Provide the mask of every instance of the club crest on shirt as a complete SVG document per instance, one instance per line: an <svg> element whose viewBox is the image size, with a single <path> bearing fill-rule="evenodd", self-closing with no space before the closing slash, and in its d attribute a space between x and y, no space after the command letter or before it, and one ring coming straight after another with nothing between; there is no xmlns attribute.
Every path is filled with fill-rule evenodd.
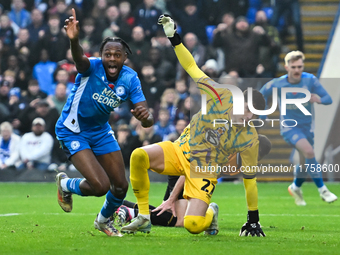
<svg viewBox="0 0 340 255"><path fill-rule="evenodd" d="M122 86L118 86L116 89L116 94L119 96L121 96L125 94L125 88Z"/></svg>
<svg viewBox="0 0 340 255"><path fill-rule="evenodd" d="M219 139L215 132L213 131L215 130L209 129L208 129L205 134L205 137L206 141L213 145L213 146L217 146L219 143Z"/></svg>
<svg viewBox="0 0 340 255"><path fill-rule="evenodd" d="M80 146L80 145L79 141L72 141L71 144L71 148L74 150L78 149Z"/></svg>

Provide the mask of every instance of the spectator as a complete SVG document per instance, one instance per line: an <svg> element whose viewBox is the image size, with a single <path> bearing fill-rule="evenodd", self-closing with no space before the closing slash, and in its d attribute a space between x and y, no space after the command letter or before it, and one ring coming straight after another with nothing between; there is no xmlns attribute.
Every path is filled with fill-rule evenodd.
<svg viewBox="0 0 340 255"><path fill-rule="evenodd" d="M64 83L67 87L67 95L70 94L71 91L74 85L74 83L70 82L69 79L69 73L65 70L60 68L56 70L55 75L55 79L56 83L52 83L54 84L50 87L50 93L47 94L52 95L54 95L55 90L58 83Z"/></svg>
<svg viewBox="0 0 340 255"><path fill-rule="evenodd" d="M196 3L196 1L190 0L185 1L185 5L184 10L178 8L172 1L167 1L168 5L167 6L169 10L172 14L174 18L179 24L181 28L181 33L184 35L190 32L196 35L199 41L204 45L208 45L208 40L205 27L206 27L207 23L204 17L200 12Z"/></svg>
<svg viewBox="0 0 340 255"><path fill-rule="evenodd" d="M2 80L0 84L0 123L4 121L7 121L10 114L9 109L9 97L10 85L8 81Z"/></svg>
<svg viewBox="0 0 340 255"><path fill-rule="evenodd" d="M142 142L140 141L138 136L132 135L131 131L128 125L127 124L123 124L118 126L117 133L117 140L120 147L121 148L125 166L127 169L130 165L130 156L133 150L137 148L142 146Z"/></svg>
<svg viewBox="0 0 340 255"><path fill-rule="evenodd" d="M270 45L266 46L260 46L259 62L262 66L262 72L257 72L259 75L259 77L268 78L273 78L276 76L276 72L280 50L280 42L279 33L276 27L272 26L268 24L268 19L265 12L263 10L259 10L256 14L255 19L255 24L251 27L258 26L263 28L268 35L270 37L271 41Z"/></svg>
<svg viewBox="0 0 340 255"><path fill-rule="evenodd" d="M45 0L33 0L35 1L30 0L26 0L25 3L25 8L28 10L37 9L44 13L48 10L49 6L49 2L50 3L55 1Z"/></svg>
<svg viewBox="0 0 340 255"><path fill-rule="evenodd" d="M205 62L205 63L201 68L203 72L204 72L211 78L217 80L218 77L219 79L220 73L219 69L218 64L215 59L210 59Z"/></svg>
<svg viewBox="0 0 340 255"><path fill-rule="evenodd" d="M35 118L39 117L43 118L46 124L45 125L45 131L46 131L52 135L52 137L55 137L55 125L59 115L58 111L54 108L51 108L47 101L44 99L36 99L31 102L19 116L18 118L20 122L19 123L19 129L22 134L26 133L30 131L29 128L30 127L32 122Z"/></svg>
<svg viewBox="0 0 340 255"><path fill-rule="evenodd" d="M95 22L93 18L88 18L84 19L83 25L81 28L80 43L83 45L85 41L89 44L91 48L94 47L98 47L98 46L101 42L101 38L102 37L98 36L98 33L95 28ZM70 51L70 50L71 49L67 50Z"/></svg>
<svg viewBox="0 0 340 255"><path fill-rule="evenodd" d="M26 28L31 22L31 17L30 12L24 9L25 4L23 0L12 0L12 8L8 15L11 20L15 23L21 28Z"/></svg>
<svg viewBox="0 0 340 255"><path fill-rule="evenodd" d="M58 66L63 69L67 71L69 75L69 82L75 83L75 78L77 74L77 70L74 63L72 56L71 51L69 48L66 53L66 58L61 61L58 62Z"/></svg>
<svg viewBox="0 0 340 255"><path fill-rule="evenodd" d="M29 25L27 27L28 30L30 35L30 39L33 44L37 43L39 39L43 37L48 30L49 29L48 25L44 22L43 13L38 9L33 9L31 13L31 17L32 23Z"/></svg>
<svg viewBox="0 0 340 255"><path fill-rule="evenodd" d="M15 48L18 52L23 47L27 47L30 52L32 45L30 41L30 36L29 32L27 28L21 28L18 33L17 38L15 41Z"/></svg>
<svg viewBox="0 0 340 255"><path fill-rule="evenodd" d="M205 63L206 59L206 49L199 41L197 37L194 33L188 32L190 33L185 34L183 38L184 45L185 45L194 58L197 65L200 67Z"/></svg>
<svg viewBox="0 0 340 255"><path fill-rule="evenodd" d="M151 47L149 51L149 60L155 69L155 74L158 79L163 81L164 82L164 86L168 88L174 87L176 72L176 71L174 67L170 62L165 59L162 58L161 52L159 48L157 48Z"/></svg>
<svg viewBox="0 0 340 255"><path fill-rule="evenodd" d="M189 95L188 91L188 87L185 80L181 79L183 80L177 80L175 84L176 93L178 94L179 98L180 101L184 101Z"/></svg>
<svg viewBox="0 0 340 255"><path fill-rule="evenodd" d="M95 1L94 9L93 7L91 15L96 21L96 27L100 27L103 21L104 23L105 21L105 15L107 7L107 0L95 0L94 3Z"/></svg>
<svg viewBox="0 0 340 255"><path fill-rule="evenodd" d="M192 97L190 96L183 100L182 102L179 106L179 107L176 112L176 115L175 120L178 121L179 119L183 119L187 121L189 121L191 118L191 114L192 116L195 112L192 111L191 107Z"/></svg>
<svg viewBox="0 0 340 255"><path fill-rule="evenodd" d="M230 70L229 73L222 73L221 77L219 78L218 83L223 84L228 84L237 86L242 88L243 86L243 81L241 77L240 79L238 72L235 70Z"/></svg>
<svg viewBox="0 0 340 255"><path fill-rule="evenodd" d="M151 46L160 49L163 60L164 58L168 60L174 66L176 66L178 60L171 44L167 37L165 36L164 31L160 30L158 30L156 36L151 38Z"/></svg>
<svg viewBox="0 0 340 255"><path fill-rule="evenodd" d="M60 26L59 24L60 29L62 29L64 25L64 21L70 16L67 13L67 6L65 2L65 0L57 0L55 5L56 13L59 17L60 23L59 22Z"/></svg>
<svg viewBox="0 0 340 255"><path fill-rule="evenodd" d="M25 103L21 98L20 89L17 87L13 87L9 92L9 103L8 107L10 114L8 120L8 121L12 122L16 117L20 115L20 114L25 108Z"/></svg>
<svg viewBox="0 0 340 255"><path fill-rule="evenodd" d="M33 68L33 73L32 75L34 79L38 80L40 90L47 94L51 94L50 93L53 82L53 75L55 70L57 66L57 63L55 62L50 61L49 57L48 50L44 49L42 49L40 55L40 62L36 64Z"/></svg>
<svg viewBox="0 0 340 255"><path fill-rule="evenodd" d="M67 38L65 34L61 31L60 27L60 23L59 16L56 14L50 14L49 16L48 23L49 29L45 34L39 41L37 44L38 50L37 48L38 53L41 49L45 49L48 51L49 55L51 61L56 62L57 62L64 59L66 55L66 52L69 48L69 43Z"/></svg>
<svg viewBox="0 0 340 255"><path fill-rule="evenodd" d="M39 84L37 80L34 79L30 79L28 83L28 88L27 93L24 97L25 101L27 105L31 103L34 100L38 98L39 99L45 99L47 96L48 95L44 92L40 90Z"/></svg>
<svg viewBox="0 0 340 255"><path fill-rule="evenodd" d="M175 128L173 124L171 124L169 120L170 118L169 110L166 108L161 108L159 111L158 115L158 119L159 119L155 124L154 126L155 132L158 135L162 138L162 141L166 141L169 134L174 132L175 130Z"/></svg>
<svg viewBox="0 0 340 255"><path fill-rule="evenodd" d="M222 22L218 24L216 28L213 31L213 36L215 36L217 32L223 33L222 34L222 36L227 33L231 33L232 31L232 27L235 20L234 14L229 12L224 14L223 15L221 19Z"/></svg>
<svg viewBox="0 0 340 255"><path fill-rule="evenodd" d="M8 81L4 80L3 79L0 83L0 102L6 106L6 108L9 104L9 94L10 88L11 90L10 83Z"/></svg>
<svg viewBox="0 0 340 255"><path fill-rule="evenodd" d="M135 25L140 26L144 29L145 33L146 39L149 40L154 36L156 35L157 30L159 30L159 26L157 24L159 16L162 14L162 11L155 6L155 0L144 0L142 1L144 2L137 6L135 10L133 15L135 19Z"/></svg>
<svg viewBox="0 0 340 255"><path fill-rule="evenodd" d="M236 69L239 73L241 77L246 77L248 78L256 76L256 69L259 64L259 50L260 46L266 46L270 45L270 37L266 33L262 27L256 26L251 30L249 27L249 23L245 17L238 17L235 21L233 25L232 33L221 34L219 31L214 38L213 43L214 47L221 47L224 53L225 57L225 71L228 72L232 69Z"/></svg>
<svg viewBox="0 0 340 255"><path fill-rule="evenodd" d="M146 62L142 67L141 72L141 83L144 95L148 103L149 108L150 108L154 109L157 102L159 102L159 99L164 91L164 87L162 83L155 75L155 70L151 63Z"/></svg>
<svg viewBox="0 0 340 255"><path fill-rule="evenodd" d="M114 36L122 38L124 40L129 41L131 37L131 32L132 30L130 26L121 20L119 10L117 6L113 5L108 8L106 12L107 23L109 27L105 26L106 29L104 31L102 35L103 39L107 37L114 37Z"/></svg>
<svg viewBox="0 0 340 255"><path fill-rule="evenodd" d="M8 81L10 85L9 84L10 88L13 88L16 81L16 73L14 71L7 69L3 74L3 80Z"/></svg>
<svg viewBox="0 0 340 255"><path fill-rule="evenodd" d="M178 119L176 122L175 128L175 132L171 133L168 137L169 141L173 142L180 137L180 136L184 130L187 125L188 125L189 121L185 119Z"/></svg>
<svg viewBox="0 0 340 255"><path fill-rule="evenodd" d="M155 126L147 127L149 128L143 128L139 123L136 128L136 131L138 135L139 139L142 143L142 146L145 146L151 144L157 143L162 141L162 137L159 135L155 133Z"/></svg>
<svg viewBox="0 0 340 255"><path fill-rule="evenodd" d="M122 22L128 25L132 29L134 25L135 21L134 17L132 15L131 10L131 6L130 2L126 1L121 1L119 4L119 10Z"/></svg>
<svg viewBox="0 0 340 255"><path fill-rule="evenodd" d="M19 160L20 136L17 135L13 133L12 125L8 122L3 122L0 126L0 170L3 170L9 167L15 167L15 165Z"/></svg>
<svg viewBox="0 0 340 255"><path fill-rule="evenodd" d="M129 43L130 48L132 53L128 56L129 58L137 68L137 72L139 72L141 67L140 64L144 62L148 59L148 56L150 48L150 42L146 40L145 41L145 36L144 29L140 26L135 26L132 30L132 36L131 34L132 39Z"/></svg>
<svg viewBox="0 0 340 255"><path fill-rule="evenodd" d="M35 118L32 123L32 132L27 133L23 135L20 144L20 157L23 164L18 168L23 170L24 168L31 169L35 168L42 171L46 171L48 167L51 163L51 156L53 145L53 139L51 135L47 132L45 132L45 121L41 118Z"/></svg>
<svg viewBox="0 0 340 255"><path fill-rule="evenodd" d="M278 26L279 20L282 15L288 10L292 13L291 14L293 21L295 29L297 48L299 51L304 52L303 31L302 32L301 20L300 9L299 0L276 0L276 3L274 7L273 15L271 19L271 24L276 27Z"/></svg>
<svg viewBox="0 0 340 255"><path fill-rule="evenodd" d="M2 14L0 17L0 39L3 43L6 49L8 50L12 47L14 47L15 36L13 28L12 29L10 19L6 14Z"/></svg>
<svg viewBox="0 0 340 255"><path fill-rule="evenodd" d="M29 69L28 64L27 62L24 62L25 60L21 54L18 55L21 56L20 62L17 55L10 55L8 58L7 70L12 71L15 77L15 82L14 80L13 86L21 88L23 90L27 90L27 86L28 78L30 75L31 70Z"/></svg>
<svg viewBox="0 0 340 255"><path fill-rule="evenodd" d="M48 96L47 101L51 107L52 108L56 108L60 116L60 114L67 100L67 87L64 83L60 82L56 84L55 91L52 96L51 94Z"/></svg>
<svg viewBox="0 0 340 255"><path fill-rule="evenodd" d="M219 21L220 22L223 15L222 11L225 10L230 10L225 7L228 5L229 0L204 0L206 1L202 1L203 6L202 7L203 13L208 24L209 25L218 25Z"/></svg>
<svg viewBox="0 0 340 255"><path fill-rule="evenodd" d="M174 88L167 88L163 93L160 100L160 108L167 109L169 114L169 122L170 124L174 124L175 121L176 111L178 107L179 100L179 96Z"/></svg>
<svg viewBox="0 0 340 255"><path fill-rule="evenodd" d="M227 0L225 8L229 12L233 13L234 17L245 16L246 16L249 6L249 0Z"/></svg>
<svg viewBox="0 0 340 255"><path fill-rule="evenodd" d="M11 71L10 75L14 75L14 79L12 87L15 86L15 87L19 87L26 91L27 88L27 79L30 73L30 69L26 66L29 64L22 62L23 58L19 63L17 55L10 55L8 58L7 64L7 68L9 68L5 71Z"/></svg>

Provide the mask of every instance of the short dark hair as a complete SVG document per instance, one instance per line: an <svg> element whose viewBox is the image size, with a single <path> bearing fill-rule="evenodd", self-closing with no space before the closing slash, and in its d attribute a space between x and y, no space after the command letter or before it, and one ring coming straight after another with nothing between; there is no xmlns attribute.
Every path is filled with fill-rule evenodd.
<svg viewBox="0 0 340 255"><path fill-rule="evenodd" d="M263 95L262 94L262 93L255 89L253 89L252 92L253 105L256 110L265 110L266 103ZM248 90L245 90L244 92L244 96L245 102L248 102Z"/></svg>
<svg viewBox="0 0 340 255"><path fill-rule="evenodd" d="M118 37L106 37L102 42L100 46L99 53L101 56L102 54L103 49L106 44L106 43L111 42L116 42L120 43L123 47L126 53L131 54L132 54L132 52L128 44L122 39Z"/></svg>
<svg viewBox="0 0 340 255"><path fill-rule="evenodd" d="M259 147L258 160L260 160L270 152L272 146L271 142L268 138L267 136L260 134L258 136L259 143Z"/></svg>

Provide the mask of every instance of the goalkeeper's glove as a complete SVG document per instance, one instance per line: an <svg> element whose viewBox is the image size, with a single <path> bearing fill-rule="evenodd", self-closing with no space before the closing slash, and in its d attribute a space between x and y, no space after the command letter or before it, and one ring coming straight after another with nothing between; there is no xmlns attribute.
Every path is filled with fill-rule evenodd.
<svg viewBox="0 0 340 255"><path fill-rule="evenodd" d="M164 30L166 36L169 37L173 37L176 31L176 25L173 19L167 14L161 14L158 20L158 24L163 26L163 30Z"/></svg>
<svg viewBox="0 0 340 255"><path fill-rule="evenodd" d="M263 231L259 222L259 217L258 210L254 211L248 211L248 220L242 227L240 231L240 236L253 236L264 237L266 236Z"/></svg>
<svg viewBox="0 0 340 255"><path fill-rule="evenodd" d="M167 14L163 14L159 17L158 22L158 24L163 26L163 29L165 34L171 42L171 43L175 48L175 46L180 44L181 43L181 39L179 35L176 31L176 25L173 19Z"/></svg>

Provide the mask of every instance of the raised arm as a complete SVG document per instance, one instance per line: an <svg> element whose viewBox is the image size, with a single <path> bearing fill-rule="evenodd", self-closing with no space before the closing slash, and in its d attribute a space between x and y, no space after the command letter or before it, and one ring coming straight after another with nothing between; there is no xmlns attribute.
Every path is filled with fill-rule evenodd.
<svg viewBox="0 0 340 255"><path fill-rule="evenodd" d="M76 66L77 70L79 73L83 73L88 70L90 66L90 62L88 58L84 55L83 50L79 42L79 22L76 18L76 14L74 8L72 8L72 16L65 20L65 23L64 28L68 37L70 41L70 45L72 56Z"/></svg>
<svg viewBox="0 0 340 255"><path fill-rule="evenodd" d="M174 48L177 57L181 65L190 76L197 84L200 88L202 86L199 81L207 81L207 79L211 80L197 65L192 55L182 43L181 39L179 35L176 31L176 26L174 22L171 17L165 14L159 17L158 24L163 26L163 29L166 35L171 42L171 43Z"/></svg>

